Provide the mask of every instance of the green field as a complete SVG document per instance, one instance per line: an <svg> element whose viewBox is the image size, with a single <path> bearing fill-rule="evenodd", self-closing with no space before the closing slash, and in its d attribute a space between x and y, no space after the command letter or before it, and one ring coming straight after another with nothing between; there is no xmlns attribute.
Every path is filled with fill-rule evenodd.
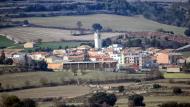
<svg viewBox="0 0 190 107"><path fill-rule="evenodd" d="M14 42L8 39L4 36L1 36L0 34L0 47L7 47L15 45Z"/></svg>
<svg viewBox="0 0 190 107"><path fill-rule="evenodd" d="M83 25L83 28L87 28L87 29L91 28L92 24L94 23L98 23L102 24L105 29L110 28L114 30L125 31L155 31L160 28L163 28L164 30L173 31L177 34L179 34L183 35L184 33L185 28L179 27L163 24L161 24L157 22L146 19L144 17L140 16L136 16L132 17L115 15L107 14L97 14L93 15L75 16L67 16L49 17L40 17L22 18L17 18L13 20L29 20L30 23L47 26L60 27L72 28L76 28L76 25L77 21L81 21Z"/></svg>
<svg viewBox="0 0 190 107"><path fill-rule="evenodd" d="M164 73L164 78L172 78L176 79L174 78L179 79L186 79L184 78L190 79L190 73Z"/></svg>

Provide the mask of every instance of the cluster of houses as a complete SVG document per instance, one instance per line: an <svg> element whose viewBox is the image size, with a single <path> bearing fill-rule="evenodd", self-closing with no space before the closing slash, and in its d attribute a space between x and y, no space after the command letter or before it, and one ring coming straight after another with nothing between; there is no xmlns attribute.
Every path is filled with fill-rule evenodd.
<svg viewBox="0 0 190 107"><path fill-rule="evenodd" d="M61 71L65 69L70 70L68 69L83 70L90 70L113 71L120 71L124 70L129 71L133 71L135 72L147 70L158 69L162 71L171 72L180 72L183 64L186 63L190 62L190 57L186 58L180 53L174 51L174 49L159 49L151 47L152 48L143 49L140 47L130 47L124 48L119 44L113 44L107 47L101 47L101 37L99 33L97 33L93 36L95 36L95 47L93 48L87 45L82 45L76 48L62 49L56 49L51 52L40 52L26 53L20 52L17 50L16 52L14 49L10 49L4 50L7 57L14 59L15 64L16 63L24 63L27 55L27 61L34 60L38 61L42 60L46 61L47 64L49 69L51 69L55 71Z"/></svg>

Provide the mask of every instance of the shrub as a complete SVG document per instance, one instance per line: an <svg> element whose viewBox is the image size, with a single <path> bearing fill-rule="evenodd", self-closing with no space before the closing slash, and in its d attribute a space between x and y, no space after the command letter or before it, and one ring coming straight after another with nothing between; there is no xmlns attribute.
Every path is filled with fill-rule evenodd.
<svg viewBox="0 0 190 107"><path fill-rule="evenodd" d="M173 89L173 93L177 95L177 94L181 94L182 92L181 88L177 87L176 87L174 88Z"/></svg>
<svg viewBox="0 0 190 107"><path fill-rule="evenodd" d="M144 97L142 95L134 94L136 95L129 96L128 100L130 103L131 101L130 106L132 105L137 106L143 106L144 107L145 105L144 101L143 103Z"/></svg>
<svg viewBox="0 0 190 107"><path fill-rule="evenodd" d="M125 87L123 86L118 86L118 89L120 93L124 92L125 91Z"/></svg>
<svg viewBox="0 0 190 107"><path fill-rule="evenodd" d="M9 95L4 95L1 97L2 101L2 106L5 107L13 107L14 105L18 105L20 103L20 99L16 96L12 95L8 96Z"/></svg>
<svg viewBox="0 0 190 107"><path fill-rule="evenodd" d="M160 88L161 86L158 84L153 84L153 88L156 89Z"/></svg>
<svg viewBox="0 0 190 107"><path fill-rule="evenodd" d="M89 100L90 107L99 107L100 105L100 107L104 105L110 106L114 106L116 101L117 101L117 97L113 94L108 94L103 92L99 92L95 94L90 97Z"/></svg>
<svg viewBox="0 0 190 107"><path fill-rule="evenodd" d="M35 101L31 99L24 99L21 103L22 107L36 107L36 105L37 105Z"/></svg>

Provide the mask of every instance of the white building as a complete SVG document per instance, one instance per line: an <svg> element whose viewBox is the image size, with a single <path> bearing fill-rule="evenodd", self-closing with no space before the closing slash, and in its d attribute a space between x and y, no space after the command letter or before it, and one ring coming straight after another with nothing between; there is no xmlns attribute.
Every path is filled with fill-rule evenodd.
<svg viewBox="0 0 190 107"><path fill-rule="evenodd" d="M139 65L140 70L141 69L145 63L150 61L151 59L150 55L149 54L145 52L140 52L142 53L129 53L125 55L124 56L125 59L124 60L125 62L124 63L128 65L133 65L134 64Z"/></svg>
<svg viewBox="0 0 190 107"><path fill-rule="evenodd" d="M30 55L33 60L43 60L47 57L45 56L48 56L48 53L44 52L35 52Z"/></svg>
<svg viewBox="0 0 190 107"><path fill-rule="evenodd" d="M95 49L99 49L102 48L102 42L100 33L97 31L94 33L94 37Z"/></svg>
<svg viewBox="0 0 190 107"><path fill-rule="evenodd" d="M124 48L119 44L113 44L111 45L107 48L111 48L115 51L119 52Z"/></svg>

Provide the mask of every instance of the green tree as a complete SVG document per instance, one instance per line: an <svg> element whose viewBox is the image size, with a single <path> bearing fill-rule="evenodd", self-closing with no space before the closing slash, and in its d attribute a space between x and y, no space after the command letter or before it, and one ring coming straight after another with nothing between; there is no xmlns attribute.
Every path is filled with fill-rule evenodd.
<svg viewBox="0 0 190 107"><path fill-rule="evenodd" d="M129 105L138 106L144 107L145 105L144 101L143 103L144 97L141 95L136 94L128 97L128 101L132 103L132 104Z"/></svg>
<svg viewBox="0 0 190 107"><path fill-rule="evenodd" d="M92 26L92 28L94 31L98 31L96 30L101 31L103 27L102 26L102 25L98 23L94 23Z"/></svg>
<svg viewBox="0 0 190 107"><path fill-rule="evenodd" d="M28 26L29 22L28 20L24 20L23 22L26 26L27 24Z"/></svg>

